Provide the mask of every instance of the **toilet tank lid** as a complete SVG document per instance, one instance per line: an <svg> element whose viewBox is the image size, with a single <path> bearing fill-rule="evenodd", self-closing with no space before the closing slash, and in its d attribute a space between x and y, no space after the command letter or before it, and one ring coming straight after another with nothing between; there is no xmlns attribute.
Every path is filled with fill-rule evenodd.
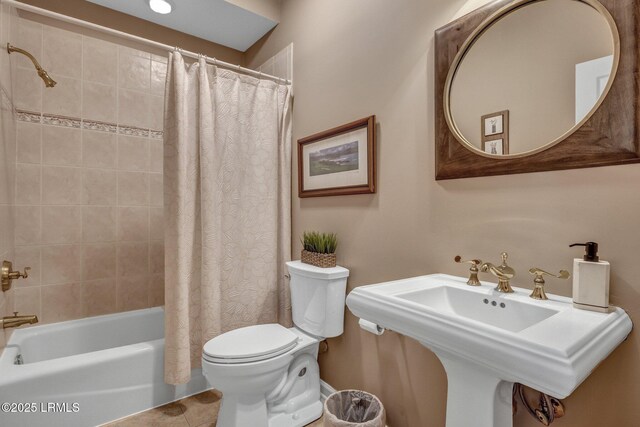
<svg viewBox="0 0 640 427"><path fill-rule="evenodd" d="M339 266L328 268L323 268L304 263L298 260L299 261L290 261L286 263L290 273L307 277L327 280L334 279L344 278L349 276L349 270L343 267Z"/></svg>

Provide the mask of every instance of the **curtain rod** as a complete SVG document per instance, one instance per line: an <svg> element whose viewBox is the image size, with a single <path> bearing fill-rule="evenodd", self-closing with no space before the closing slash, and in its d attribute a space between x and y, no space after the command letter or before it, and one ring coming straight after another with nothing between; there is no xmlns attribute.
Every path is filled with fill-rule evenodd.
<svg viewBox="0 0 640 427"><path fill-rule="evenodd" d="M44 16L101 32L140 43L171 52L177 48L175 47L154 41L86 21L64 15L14 0L2 0L2 4L4 4L39 15ZM218 59L205 57L208 63L241 72L255 77L273 80L279 83L291 84L290 80L266 74L247 68L222 61ZM188 51L178 48L178 51L184 56L197 59L203 56L197 53Z"/></svg>

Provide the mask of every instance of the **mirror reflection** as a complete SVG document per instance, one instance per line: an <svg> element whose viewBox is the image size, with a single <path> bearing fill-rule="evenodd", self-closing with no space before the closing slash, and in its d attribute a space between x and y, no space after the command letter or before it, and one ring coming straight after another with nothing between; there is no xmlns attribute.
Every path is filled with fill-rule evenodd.
<svg viewBox="0 0 640 427"><path fill-rule="evenodd" d="M610 19L583 0L542 0L528 3L507 13L481 33L469 47L459 63L451 82L448 108L458 137L473 148L487 155L513 155L536 151L559 140L590 115L599 101L604 96L613 73L616 40Z"/></svg>

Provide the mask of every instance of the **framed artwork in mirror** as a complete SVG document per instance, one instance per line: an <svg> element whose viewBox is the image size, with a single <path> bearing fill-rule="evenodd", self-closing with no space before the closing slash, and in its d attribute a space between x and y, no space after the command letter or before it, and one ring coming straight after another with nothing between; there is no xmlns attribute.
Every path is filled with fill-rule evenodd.
<svg viewBox="0 0 640 427"><path fill-rule="evenodd" d="M509 154L509 111L506 110L481 116L481 150L485 153L495 155L505 155Z"/></svg>
<svg viewBox="0 0 640 427"><path fill-rule="evenodd" d="M493 139L483 140L482 144L482 148L483 152L487 153L487 154L500 155L508 154L508 150L505 146L504 139L499 138L497 139Z"/></svg>
<svg viewBox="0 0 640 427"><path fill-rule="evenodd" d="M298 140L298 194L300 198L313 197L375 193L375 182L376 178L375 163L375 116L370 116L344 125L321 132Z"/></svg>
<svg viewBox="0 0 640 427"><path fill-rule="evenodd" d="M640 163L640 123L637 107L640 103L640 56L636 36L640 31L640 2L632 0L562 0L543 2L535 0L495 0L435 31L435 176L437 180ZM516 50L510 58L505 51L520 45L512 40L521 40L532 45L537 43L557 51L552 55L545 49ZM512 118L485 122L479 118L501 107L507 110ZM556 8L558 13L542 13L544 8ZM561 64L542 63L556 58ZM536 40L531 34L539 34L542 40ZM581 50L587 54L573 57ZM490 142L502 139L502 145ZM534 23L535 19L550 20ZM543 52L538 57L531 52ZM547 28L542 34L538 28Z"/></svg>

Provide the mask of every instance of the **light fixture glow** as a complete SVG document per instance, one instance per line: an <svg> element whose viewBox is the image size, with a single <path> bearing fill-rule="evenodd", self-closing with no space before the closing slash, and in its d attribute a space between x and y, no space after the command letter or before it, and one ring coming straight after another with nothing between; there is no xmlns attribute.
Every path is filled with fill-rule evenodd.
<svg viewBox="0 0 640 427"><path fill-rule="evenodd" d="M172 6L168 1L164 0L149 0L149 7L155 12L161 14L167 14L171 12L172 10Z"/></svg>

